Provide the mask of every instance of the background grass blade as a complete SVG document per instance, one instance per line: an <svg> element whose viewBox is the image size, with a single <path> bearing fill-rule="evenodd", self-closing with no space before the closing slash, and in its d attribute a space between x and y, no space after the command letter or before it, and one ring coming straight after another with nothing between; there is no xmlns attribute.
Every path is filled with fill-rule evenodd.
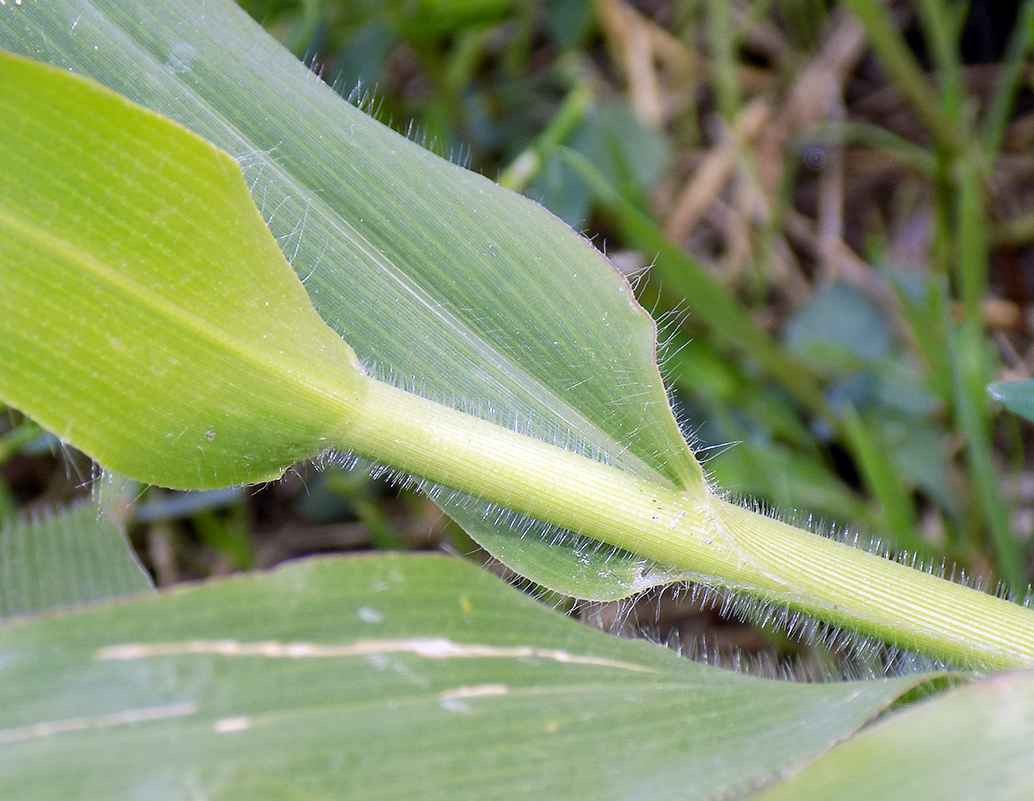
<svg viewBox="0 0 1034 801"><path fill-rule="evenodd" d="M845 4L857 17L866 30L868 40L897 87L913 106L941 147L951 151L958 147L957 128L952 119L945 116L945 109L938 104L936 96L895 22L890 9L878 0L848 0ZM953 90L949 86L945 91L949 93Z"/></svg>

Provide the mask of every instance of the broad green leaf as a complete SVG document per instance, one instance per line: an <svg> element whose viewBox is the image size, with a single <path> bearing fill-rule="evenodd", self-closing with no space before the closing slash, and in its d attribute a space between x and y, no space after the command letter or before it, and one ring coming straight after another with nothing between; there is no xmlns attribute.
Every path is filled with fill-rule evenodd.
<svg viewBox="0 0 1034 801"><path fill-rule="evenodd" d="M891 333L883 313L874 302L850 286L838 283L821 290L798 312L788 322L785 329L785 344L790 351L806 357L823 360L826 355L833 356L841 351L863 359L875 359L889 355L892 344Z"/></svg>
<svg viewBox="0 0 1034 801"><path fill-rule="evenodd" d="M753 801L896 801L903 798L912 801L1017 801L1034 797L1034 673L1028 671L997 675L932 698L883 719L767 791L749 797Z"/></svg>
<svg viewBox="0 0 1034 801"><path fill-rule="evenodd" d="M845 684L805 685L752 678L690 662L657 645L614 638L559 616L470 564L440 557L404 556L304 561L276 571L201 585L77 615L0 629L0 796L23 799L193 798L420 799L711 799L741 792L816 757L883 709L922 677Z"/></svg>
<svg viewBox="0 0 1034 801"><path fill-rule="evenodd" d="M537 205L430 154L347 105L227 0L171 0L158 5L141 0L86 7L72 0L0 6L0 45L90 76L200 133L235 156L242 166L255 200L322 317L350 344L369 369L428 396L635 472L680 484L698 482L701 472L681 437L656 366L654 324L635 302L625 279L585 241ZM543 585L588 597L618 597L644 587L642 561L625 554L599 551L572 535L573 548L546 548L557 532L524 526L521 540L477 500L443 495L443 507L490 551Z"/></svg>
<svg viewBox="0 0 1034 801"><path fill-rule="evenodd" d="M95 84L52 67L0 52L0 286L0 397L114 470L171 486L211 486L274 478L293 462L317 454L335 421L326 419L322 395L347 394L357 381L358 367L348 346L321 321L257 212L234 160L184 129Z"/></svg>
<svg viewBox="0 0 1034 801"><path fill-rule="evenodd" d="M0 620L10 616L148 590L152 584L131 551L124 532L97 503L83 503L73 508L44 515L29 523L8 522L0 527Z"/></svg>
<svg viewBox="0 0 1034 801"><path fill-rule="evenodd" d="M989 385L988 390L992 396L1011 412L1034 422L1034 379L1006 382L996 382Z"/></svg>

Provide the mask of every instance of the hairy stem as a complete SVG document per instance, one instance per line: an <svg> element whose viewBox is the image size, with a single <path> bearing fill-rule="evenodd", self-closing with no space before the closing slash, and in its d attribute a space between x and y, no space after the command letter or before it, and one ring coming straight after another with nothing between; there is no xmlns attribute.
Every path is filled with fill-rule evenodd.
<svg viewBox="0 0 1034 801"><path fill-rule="evenodd" d="M695 573L711 584L747 593L908 649L959 665L983 668L1013 668L1034 666L1034 611L805 531L719 499L705 486L688 489L658 484L370 379L365 379L356 404L350 407L336 443L363 457L638 554L661 563Z"/></svg>

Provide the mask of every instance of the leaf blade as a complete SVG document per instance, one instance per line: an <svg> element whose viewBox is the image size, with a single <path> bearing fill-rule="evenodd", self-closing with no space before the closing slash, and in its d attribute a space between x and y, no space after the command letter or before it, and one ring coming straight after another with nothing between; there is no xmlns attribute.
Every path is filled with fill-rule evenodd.
<svg viewBox="0 0 1034 801"><path fill-rule="evenodd" d="M160 597L0 631L0 650L9 678L0 687L0 790L20 789L19 797L55 797L73 786L80 798L121 797L132 787L151 787L173 796L193 783L210 797L291 797L291 791L317 798L453 798L466 792L488 799L535 793L567 798L709 798L747 786L827 748L922 678L837 685L799 685L755 679L691 663L658 646L613 638L556 615L472 565L436 556L311 560L275 571L178 590Z"/></svg>
<svg viewBox="0 0 1034 801"><path fill-rule="evenodd" d="M956 801L973 798L995 801L1029 797L1034 788L1034 750L1030 747L1034 728L1034 676L1029 670L991 677L942 694L885 717L792 776L749 799L753 801L840 799L846 801L906 799Z"/></svg>
<svg viewBox="0 0 1034 801"><path fill-rule="evenodd" d="M276 477L293 462L315 454L332 427L319 396L347 393L357 380L358 367L348 346L326 328L256 212L236 164L223 153L183 129L90 82L32 61L0 53L0 113L5 169L0 179L0 274L5 290L0 297L0 392L6 400L113 469L170 486L197 487L257 481ZM311 371L315 354L325 355L318 378ZM218 227L207 224L217 214Z"/></svg>
<svg viewBox="0 0 1034 801"><path fill-rule="evenodd" d="M28 31L0 31L2 45L77 70L178 121L230 152L241 162L256 201L308 289L320 314L368 361L418 380L424 392L452 400L492 405L501 416L552 413L538 426L540 438L553 439L556 427L570 428L594 447L609 452L626 450L629 469L653 469L673 477L693 464L669 409L654 360L654 324L632 297L626 281L595 250L539 206L427 152L342 101L232 4L183 1L156 10L147 6L82 10L81 5L59 3L18 13ZM570 398L612 408L609 420L587 420ZM622 409L613 387L625 385L650 400ZM643 412L657 417L658 442L642 423ZM581 307L584 330L578 331L567 316ZM455 386L457 378L479 389L473 394ZM553 329L571 336L571 342L554 342ZM489 365L480 375L471 366ZM549 264L535 268L549 252Z"/></svg>
<svg viewBox="0 0 1034 801"><path fill-rule="evenodd" d="M988 387L988 392L1008 410L1028 420L1034 421L1034 379L1008 382L1004 381L991 383Z"/></svg>
<svg viewBox="0 0 1034 801"><path fill-rule="evenodd" d="M43 516L31 522L7 522L0 526L0 620L13 616L149 590L153 585L133 555L124 532L97 503L84 503L75 507Z"/></svg>
<svg viewBox="0 0 1034 801"><path fill-rule="evenodd" d="M688 486L700 485L704 475L681 435L656 364L654 324L634 299L626 280L587 243L537 205L431 155L347 105L259 29L233 3L188 1L91 7L61 0L43 5L0 7L0 45L90 76L200 133L238 158L259 207L325 321L341 333L375 375L502 424L642 475ZM642 560L623 552L536 547L553 541L556 531L528 522L520 538L474 498L452 494L440 504L490 553L546 587L594 599L614 599L644 589ZM673 578L655 572L655 584Z"/></svg>

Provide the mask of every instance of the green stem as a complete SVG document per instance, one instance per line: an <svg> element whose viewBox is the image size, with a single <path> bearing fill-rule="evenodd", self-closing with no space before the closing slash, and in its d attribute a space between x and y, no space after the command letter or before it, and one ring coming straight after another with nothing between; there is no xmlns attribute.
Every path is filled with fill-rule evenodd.
<svg viewBox="0 0 1034 801"><path fill-rule="evenodd" d="M1001 149L1010 116L1013 111L1016 96L1023 78L1028 54L1034 46L1034 0L1025 0L1018 14L995 86L986 107L986 111L980 133L983 150L989 160L998 155Z"/></svg>
<svg viewBox="0 0 1034 801"><path fill-rule="evenodd" d="M928 81L897 26L888 7L879 0L847 0L846 5L861 23L866 32L866 36L895 85L922 118L934 140L949 153L957 152L960 144L958 127L939 105Z"/></svg>
<svg viewBox="0 0 1034 801"><path fill-rule="evenodd" d="M522 192L540 170L544 156L554 148L568 140L582 123L593 99L591 87L586 83L579 82L567 95L548 125L535 139L502 173L498 179L498 183L517 192Z"/></svg>
<svg viewBox="0 0 1034 801"><path fill-rule="evenodd" d="M650 559L695 573L710 584L736 590L952 663L989 668L1013 668L1034 666L1034 611L804 531L717 498L704 486L681 489L639 477L367 378L347 405L347 415L336 437L337 444L399 470L636 553Z"/></svg>
<svg viewBox="0 0 1034 801"><path fill-rule="evenodd" d="M959 33L961 19L958 15L957 9L950 9L943 0L922 0L919 4L919 14L927 44L936 68L942 114L949 120L961 120L961 113L965 95L959 55Z"/></svg>
<svg viewBox="0 0 1034 801"><path fill-rule="evenodd" d="M975 490L975 502L990 536L995 556L995 564L1004 581L1010 586L1021 587L1027 580L1022 550L1013 533L1008 506L999 487L999 471L993 462L992 429L986 388L990 377L986 362L984 334L978 323L969 321L948 331L948 348L954 372L953 383L955 406L959 429L966 434L967 467L971 483Z"/></svg>
<svg viewBox="0 0 1034 801"><path fill-rule="evenodd" d="M710 53L713 67L713 87L719 109L726 122L731 124L740 108L740 96L737 78L737 62L735 54L736 38L731 16L730 3L726 0L713 0L707 4L708 16L708 23L707 27Z"/></svg>
<svg viewBox="0 0 1034 801"><path fill-rule="evenodd" d="M881 508L882 516L881 530L886 530L893 536L896 546L912 553L922 555L929 550L918 533L919 527L910 490L893 461L888 455L889 450L878 427L868 427L854 408L849 407L844 416L845 426L850 436L852 451L857 457L862 476Z"/></svg>

